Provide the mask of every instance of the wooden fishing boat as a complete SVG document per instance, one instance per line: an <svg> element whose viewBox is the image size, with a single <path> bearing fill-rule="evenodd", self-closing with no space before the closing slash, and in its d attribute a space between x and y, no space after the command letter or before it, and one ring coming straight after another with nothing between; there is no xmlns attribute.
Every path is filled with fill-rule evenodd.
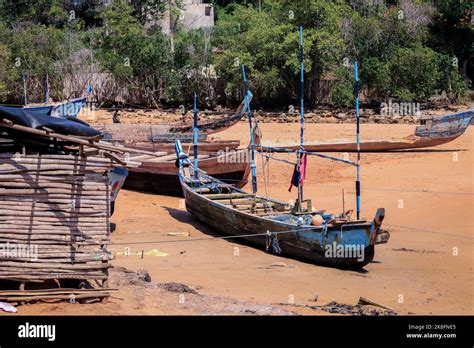
<svg viewBox="0 0 474 348"><path fill-rule="evenodd" d="M216 133L221 132L231 127L241 120L242 114L239 108L235 114L214 120L203 123L199 125L200 132L202 132L208 135ZM176 124L170 128L170 133L181 133L192 132L193 126L189 124Z"/></svg>
<svg viewBox="0 0 474 348"><path fill-rule="evenodd" d="M87 98L85 97L77 98L54 103L34 104L30 104L23 107L24 110L31 114L36 115L40 115L56 117L65 118L76 118L82 108L86 102Z"/></svg>
<svg viewBox="0 0 474 348"><path fill-rule="evenodd" d="M192 140L192 133L178 133L180 132L171 133L170 129L177 126L170 124L105 124L103 125L94 125L94 128L101 132L104 136L104 140L110 142L128 144L132 145L139 142L152 144L155 143L174 143L175 140L179 139L184 141L188 141ZM202 141L207 139L207 133L201 133L198 140Z"/></svg>
<svg viewBox="0 0 474 348"><path fill-rule="evenodd" d="M177 175L176 158L174 147L170 149L170 139L177 139L184 138L186 142L192 139L194 145L199 140L208 137L206 132L197 132L197 111L195 100L193 124L190 129L188 125L181 128L175 125L128 125L116 124L109 126L104 126L107 132L113 127L117 132L111 136L105 137L113 142L121 142L132 148L150 151L154 151L153 156L143 155L132 157L132 160L141 162L140 166L130 171L123 187L127 189L174 196L182 196L182 189ZM235 149L240 145L240 141L204 141L198 157L201 164L201 169L226 182L241 187L245 185L250 171L249 153L248 149ZM209 122L199 126L207 132L213 132L228 127L242 118L243 103L237 110L235 115L225 120L214 121L211 127ZM179 128L183 132L171 133L171 131L176 132ZM188 142L188 153L192 146ZM156 138L161 134L162 138ZM123 131L128 128L128 132ZM135 144L131 146L127 144Z"/></svg>
<svg viewBox="0 0 474 348"><path fill-rule="evenodd" d="M103 133L106 140L110 141L128 143L144 142L153 143L173 143L178 139L185 141L192 141L192 134L189 130L190 125L186 123L177 123L173 124L118 124L96 125L93 127ZM201 126L206 129L199 134L199 141L207 140L207 135L222 131L236 124L241 119L241 115L233 115L225 118L207 122Z"/></svg>
<svg viewBox="0 0 474 348"><path fill-rule="evenodd" d="M193 137L193 133L167 133L167 125L147 125L141 124L137 125L115 124L103 125L93 127L102 133L104 141L131 147L144 149L152 151L174 151L174 141L178 139L182 141L185 148L192 145ZM206 151L217 151L225 149L235 149L240 146L240 140L217 140L208 138L206 133L200 133L198 137L202 149Z"/></svg>
<svg viewBox="0 0 474 348"><path fill-rule="evenodd" d="M126 189L159 194L182 197L183 193L181 185L178 176L178 169L176 166L176 155L174 151L155 152L155 156L146 155L130 156L130 160L136 162L142 162L139 167L129 169L129 173L123 187ZM201 169L211 175L237 187L243 187L247 182L250 170L250 163L248 159L248 149L235 150L217 152L201 151L198 156Z"/></svg>
<svg viewBox="0 0 474 348"><path fill-rule="evenodd" d="M21 109L32 115L48 116L69 119L76 118L80 111L87 101L87 97L91 94L93 89L91 84L88 84L82 96L77 98L69 99L58 102L51 102L49 96L49 87L48 76L46 76L45 83L45 103L40 103L28 104L27 99L26 82L24 81L25 106Z"/></svg>
<svg viewBox="0 0 474 348"><path fill-rule="evenodd" d="M303 40L302 27L300 27L300 70L301 74L300 135L300 146L296 152L298 161L293 174L292 185L298 186L298 198L294 206L284 202L257 195L257 185L254 156L258 144L252 141L257 132L255 119L253 124L248 97L246 102L250 127L251 146L252 193L248 193L197 170L198 160L191 161L183 151L180 141L176 142L179 171L178 175L183 191L187 210L200 221L219 232L284 256L305 260L326 266L355 269L362 268L373 260L376 244L385 243L389 240L389 233L381 228L385 213L383 208L378 209L373 220L369 221L360 217L360 152L356 163L343 159L306 151L304 145L304 93ZM310 154L348 163L357 167L356 194L356 205L357 217L353 219L348 211L338 215L327 213L323 210L314 210L310 200L304 200L302 188L306 171L306 156ZM357 129L356 138L359 143L358 80L358 68L355 62L354 67L356 98ZM241 66L246 97L250 95L246 78L244 65Z"/></svg>
<svg viewBox="0 0 474 348"><path fill-rule="evenodd" d="M104 134L104 140L129 144L143 143L156 144L173 144L177 140L193 142L193 123L178 122L180 123L146 124L117 124L97 125L93 126ZM198 141L205 141L208 135L223 131L235 125L242 117L244 113L243 110L245 102L243 100L234 114L199 124L200 131Z"/></svg>
<svg viewBox="0 0 474 348"><path fill-rule="evenodd" d="M398 141L386 141L382 140L372 141L360 141L360 151L365 152L372 152L402 150L424 148L436 146L450 142L462 135L468 127L474 117L474 109L470 110L443 116L434 116L430 118L421 120L421 124L415 128L415 134L406 137L402 140ZM357 152L357 142L320 143L306 143L304 148L308 151L329 152ZM273 147L261 145L260 151L277 152ZM284 146L295 151L300 146L294 145L292 146Z"/></svg>
<svg viewBox="0 0 474 348"><path fill-rule="evenodd" d="M338 216L320 211L308 211L301 213L295 213L294 208L287 203L250 194L202 173L197 181L190 173L189 168L185 167L180 170L179 178L185 198L186 208L194 217L208 226L224 234L232 236L245 236L240 238L257 247L275 250L281 250L281 255L313 262L318 264L340 268L361 268L373 260L375 244L387 242L389 236L387 231L382 230L381 226L384 216L384 208L379 209L373 220L350 220L346 215ZM324 217L324 223L320 226L315 226L311 224L312 219L316 214ZM188 160L181 157L181 163Z"/></svg>

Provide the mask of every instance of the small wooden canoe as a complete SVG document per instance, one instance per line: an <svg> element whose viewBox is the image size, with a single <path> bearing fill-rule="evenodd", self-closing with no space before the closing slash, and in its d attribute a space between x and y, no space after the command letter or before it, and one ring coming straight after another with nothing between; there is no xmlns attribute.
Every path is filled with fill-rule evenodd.
<svg viewBox="0 0 474 348"><path fill-rule="evenodd" d="M118 124L94 125L94 128L98 130L104 134L104 140L118 142L131 143L138 142L161 143L170 143L174 144L175 140L179 139L183 141L192 141L193 137L190 130L191 125L178 123L176 124ZM222 131L236 124L241 119L241 115L234 115L229 117L210 122L205 123L199 126L200 128L199 141L206 140L208 135Z"/></svg>
<svg viewBox="0 0 474 348"><path fill-rule="evenodd" d="M141 143L157 143L155 144L166 143L173 144L178 139L183 142L193 142L193 123L182 123L144 124L121 124L95 125L94 128L100 131L104 134L104 140L114 142L118 142L130 144ZM199 124L199 142L206 140L208 135L223 131L234 125L244 116L245 110L245 100L243 100L235 112L231 116L227 116Z"/></svg>
<svg viewBox="0 0 474 348"><path fill-rule="evenodd" d="M414 149L431 147L447 143L457 138L463 134L471 122L474 116L474 109L453 114L425 119L421 119L421 124L415 128L415 134L398 141L387 141L383 140L365 141L360 141L360 150L363 152L375 152ZM354 142L324 143L305 143L305 150L313 152L357 152L357 144ZM276 148L262 145L258 150L269 152L279 152ZM284 146L286 149L297 150L300 145L291 145L289 146Z"/></svg>
<svg viewBox="0 0 474 348"><path fill-rule="evenodd" d="M384 208L379 208L373 221L361 220L351 220L346 217L340 217L330 214L325 214L324 211L300 213L296 214L287 203L250 194L207 175L201 174L198 181L193 179L190 168L181 168L179 177L186 203L186 209L197 219L212 228L226 235L239 237L234 241L242 241L263 249L271 250L284 256L308 261L326 266L348 269L362 268L374 259L375 244L386 243L389 237L388 232L381 229L381 225L384 217ZM324 219L324 223L319 226L312 225L312 217L316 214L320 214Z"/></svg>

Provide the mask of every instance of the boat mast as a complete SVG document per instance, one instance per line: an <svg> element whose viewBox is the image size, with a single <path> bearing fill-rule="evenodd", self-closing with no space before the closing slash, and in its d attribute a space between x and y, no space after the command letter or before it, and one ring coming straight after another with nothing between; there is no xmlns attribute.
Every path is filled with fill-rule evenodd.
<svg viewBox="0 0 474 348"><path fill-rule="evenodd" d="M194 180L198 179L198 123L197 102L197 97L195 92L194 94L194 126L193 130L194 160Z"/></svg>
<svg viewBox="0 0 474 348"><path fill-rule="evenodd" d="M300 58L300 150L297 157L297 163L301 164L301 156L303 155L304 147L304 67L303 44L303 28L304 27L300 26L299 34ZM301 182L302 178L301 173L301 167L300 172L298 188L298 206L301 210L301 206L303 199L303 188Z"/></svg>
<svg viewBox="0 0 474 348"><path fill-rule="evenodd" d="M252 122L252 114L250 108L249 96L250 92L248 88L246 77L244 64L242 64L243 84L244 82L245 100L247 109L250 128L251 155L251 163L252 183L252 187L253 193L257 193L257 179L256 174L255 155L255 151L254 132Z"/></svg>
<svg viewBox="0 0 474 348"><path fill-rule="evenodd" d="M45 103L47 104L49 101L49 81L48 74L46 74L45 83Z"/></svg>
<svg viewBox="0 0 474 348"><path fill-rule="evenodd" d="M356 132L357 154L357 168L356 191L356 213L357 219L360 219L360 209L361 203L360 192L361 194L360 185L360 132L359 97L359 92L358 69L358 63L354 61L354 68L355 90L356 116Z"/></svg>
<svg viewBox="0 0 474 348"><path fill-rule="evenodd" d="M22 75L23 81L24 97L24 105L26 106L28 104L27 95L26 77L26 75L25 74Z"/></svg>

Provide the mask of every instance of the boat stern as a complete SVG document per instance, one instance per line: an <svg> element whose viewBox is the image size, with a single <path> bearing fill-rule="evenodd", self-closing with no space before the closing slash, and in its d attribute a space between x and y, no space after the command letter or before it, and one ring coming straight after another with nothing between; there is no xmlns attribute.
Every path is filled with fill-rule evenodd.
<svg viewBox="0 0 474 348"><path fill-rule="evenodd" d="M379 244L386 244L388 241L390 237L390 233L386 230L381 228L385 215L385 209L380 207L377 211L372 223L370 232L371 234L370 240L372 245Z"/></svg>

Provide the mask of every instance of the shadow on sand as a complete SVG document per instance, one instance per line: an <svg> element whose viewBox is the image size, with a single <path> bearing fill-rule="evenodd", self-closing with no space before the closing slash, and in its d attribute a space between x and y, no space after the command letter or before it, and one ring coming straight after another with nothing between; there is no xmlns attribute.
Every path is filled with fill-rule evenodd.
<svg viewBox="0 0 474 348"><path fill-rule="evenodd" d="M171 217L180 222L188 224L192 226L201 232L207 235L214 237L218 237L223 235L217 233L216 231L206 226L194 218L189 212L185 211L164 206L160 206L168 212Z"/></svg>
<svg viewBox="0 0 474 348"><path fill-rule="evenodd" d="M162 208L166 210L173 218L180 222L189 224L201 232L211 237L223 237L224 235L211 228L208 227L196 220L189 212L168 207L162 205ZM305 259L296 258L290 257L283 255L278 255L260 248L254 246L251 242L241 238L237 237L233 238L230 236L225 235L226 239L221 240L234 244L250 247L256 250L261 251L269 255L280 257L280 258L293 261L296 260L308 264L320 267L335 268L326 265L309 262ZM370 272L364 268L356 269L336 268L348 272L354 272L362 274L366 274ZM370 263L382 263L379 261L373 261Z"/></svg>

